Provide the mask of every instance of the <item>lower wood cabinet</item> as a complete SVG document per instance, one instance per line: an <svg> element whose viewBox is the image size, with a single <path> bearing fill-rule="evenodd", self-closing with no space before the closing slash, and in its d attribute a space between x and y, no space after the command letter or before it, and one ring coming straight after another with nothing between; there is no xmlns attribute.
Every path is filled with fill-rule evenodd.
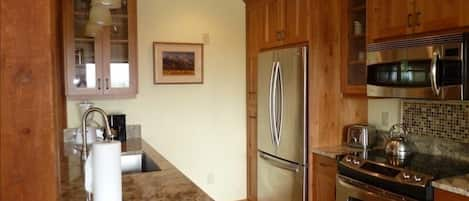
<svg viewBox="0 0 469 201"><path fill-rule="evenodd" d="M446 191L438 189L435 189L434 194L434 200L437 201L469 201L469 197L464 196L457 194L456 194Z"/></svg>
<svg viewBox="0 0 469 201"><path fill-rule="evenodd" d="M313 176L310 190L312 191L312 201L335 201L336 185L337 164L336 160L315 154L313 154L312 161L313 166L312 175Z"/></svg>

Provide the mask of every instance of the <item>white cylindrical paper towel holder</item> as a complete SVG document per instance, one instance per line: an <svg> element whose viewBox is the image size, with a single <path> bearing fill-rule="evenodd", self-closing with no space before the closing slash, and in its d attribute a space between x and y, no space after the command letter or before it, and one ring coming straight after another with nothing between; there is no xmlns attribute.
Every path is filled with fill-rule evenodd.
<svg viewBox="0 0 469 201"><path fill-rule="evenodd" d="M121 162L121 143L118 141L114 141L110 142L100 142L93 144L92 153L92 181L93 201L122 201L122 185Z"/></svg>

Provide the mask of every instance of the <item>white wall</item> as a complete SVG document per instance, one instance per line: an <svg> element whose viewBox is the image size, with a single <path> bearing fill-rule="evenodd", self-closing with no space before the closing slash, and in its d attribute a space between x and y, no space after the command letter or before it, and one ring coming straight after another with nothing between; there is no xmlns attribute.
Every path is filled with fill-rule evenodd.
<svg viewBox="0 0 469 201"><path fill-rule="evenodd" d="M388 131L392 125L400 122L401 118L400 109L401 105L400 103L400 99L368 99L368 123L375 126L379 130Z"/></svg>
<svg viewBox="0 0 469 201"><path fill-rule="evenodd" d="M246 168L245 57L245 22L244 3L240 0L170 0L138 0L139 95L134 100L92 101L98 106L110 112L123 112L127 114L127 121L131 124L142 124L142 136L172 163L217 201L232 201L246 198ZM210 43L205 46L204 59L204 85L179 85L175 86L153 85L152 41L171 42L202 42L203 33L209 33ZM69 127L79 126L77 102L69 101L67 105Z"/></svg>

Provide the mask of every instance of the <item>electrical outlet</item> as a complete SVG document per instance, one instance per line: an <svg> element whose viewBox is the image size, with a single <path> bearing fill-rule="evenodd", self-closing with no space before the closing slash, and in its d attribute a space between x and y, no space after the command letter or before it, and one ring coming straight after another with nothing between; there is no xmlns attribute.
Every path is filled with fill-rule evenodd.
<svg viewBox="0 0 469 201"><path fill-rule="evenodd" d="M381 125L384 127L388 127L389 125L389 112L382 112L381 115Z"/></svg>
<svg viewBox="0 0 469 201"><path fill-rule="evenodd" d="M215 177L213 173L209 173L207 176L207 184L214 184L215 182Z"/></svg>
<svg viewBox="0 0 469 201"><path fill-rule="evenodd" d="M210 43L210 37L209 33L206 33L202 34L202 40L205 45L209 45Z"/></svg>

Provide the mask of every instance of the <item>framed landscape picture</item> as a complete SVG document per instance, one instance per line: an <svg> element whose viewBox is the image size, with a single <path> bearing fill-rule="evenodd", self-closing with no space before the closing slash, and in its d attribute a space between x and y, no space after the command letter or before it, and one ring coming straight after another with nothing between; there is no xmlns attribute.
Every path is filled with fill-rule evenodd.
<svg viewBox="0 0 469 201"><path fill-rule="evenodd" d="M203 84L203 44L193 43L171 43L153 42L154 64L154 84Z"/></svg>

